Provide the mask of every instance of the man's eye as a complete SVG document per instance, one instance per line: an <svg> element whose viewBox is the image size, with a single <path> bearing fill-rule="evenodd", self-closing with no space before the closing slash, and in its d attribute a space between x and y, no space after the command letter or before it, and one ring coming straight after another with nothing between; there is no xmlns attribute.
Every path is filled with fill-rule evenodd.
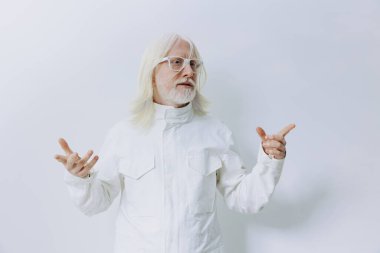
<svg viewBox="0 0 380 253"><path fill-rule="evenodd" d="M193 67L199 67L199 63L196 61L190 61L190 65Z"/></svg>
<svg viewBox="0 0 380 253"><path fill-rule="evenodd" d="M174 58L176 59L172 59L171 62L173 64L177 65L181 65L183 62L183 60L179 58Z"/></svg>

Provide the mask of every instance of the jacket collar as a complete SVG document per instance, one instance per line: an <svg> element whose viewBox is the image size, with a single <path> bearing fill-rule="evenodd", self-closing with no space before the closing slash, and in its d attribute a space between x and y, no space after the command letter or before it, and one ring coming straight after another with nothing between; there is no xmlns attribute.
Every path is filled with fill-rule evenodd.
<svg viewBox="0 0 380 253"><path fill-rule="evenodd" d="M164 105L159 104L154 102L155 112L155 120L164 120L168 123L185 123L191 120L192 116L193 118L192 102L191 101L185 106L180 108L176 108L172 106Z"/></svg>

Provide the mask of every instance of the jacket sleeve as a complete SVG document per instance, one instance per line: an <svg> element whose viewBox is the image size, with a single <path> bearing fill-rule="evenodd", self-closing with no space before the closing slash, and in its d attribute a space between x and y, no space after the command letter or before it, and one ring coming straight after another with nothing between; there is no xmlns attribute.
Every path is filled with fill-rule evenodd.
<svg viewBox="0 0 380 253"><path fill-rule="evenodd" d="M256 213L260 211L269 200L279 180L283 167L284 159L271 159L263 150L263 148L260 143L257 162L250 173L248 172L241 160L234 143L231 131L229 131L227 135L227 144L225 149L221 156L222 162L222 166L217 173L217 187L229 209L242 213Z"/></svg>
<svg viewBox="0 0 380 253"><path fill-rule="evenodd" d="M106 210L112 203L115 198L120 192L122 179L118 172L118 159L116 153L116 138L115 133L110 129L107 134L104 142L99 153L99 159L92 169L89 177L83 179L72 174L66 170L64 173L64 182L66 183L71 199L81 212L88 216L91 216Z"/></svg>

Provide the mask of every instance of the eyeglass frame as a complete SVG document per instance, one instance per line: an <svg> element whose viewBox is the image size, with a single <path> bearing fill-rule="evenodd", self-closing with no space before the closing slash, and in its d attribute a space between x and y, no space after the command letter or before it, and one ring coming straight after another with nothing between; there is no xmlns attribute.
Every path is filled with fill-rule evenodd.
<svg viewBox="0 0 380 253"><path fill-rule="evenodd" d="M179 72L180 72L184 69L187 64L190 65L190 61L193 60L197 60L199 63L199 68L203 63L203 61L199 59L194 59L186 58L178 56L167 56L162 58L161 58L159 62L156 64L159 64L163 62L168 61L169 67L172 71ZM170 58L174 58L174 57L183 59L184 61L182 68L179 70L175 70L171 67ZM191 68L193 72L197 72L199 70L194 70Z"/></svg>

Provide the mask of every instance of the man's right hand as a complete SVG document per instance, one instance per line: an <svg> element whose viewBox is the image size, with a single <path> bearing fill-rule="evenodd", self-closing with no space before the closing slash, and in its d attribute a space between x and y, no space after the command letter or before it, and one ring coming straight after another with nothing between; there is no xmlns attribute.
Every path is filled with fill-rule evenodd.
<svg viewBox="0 0 380 253"><path fill-rule="evenodd" d="M87 163L87 162L90 158L92 156L93 152L92 150L89 150L86 155L82 158L80 158L76 152L74 153L70 148L67 142L62 138L61 137L58 141L63 150L65 151L66 155L55 155L55 159L63 164L68 171L72 174L79 177L84 178L88 176L92 167L94 166L97 161L99 157L98 156L94 156L91 161Z"/></svg>

